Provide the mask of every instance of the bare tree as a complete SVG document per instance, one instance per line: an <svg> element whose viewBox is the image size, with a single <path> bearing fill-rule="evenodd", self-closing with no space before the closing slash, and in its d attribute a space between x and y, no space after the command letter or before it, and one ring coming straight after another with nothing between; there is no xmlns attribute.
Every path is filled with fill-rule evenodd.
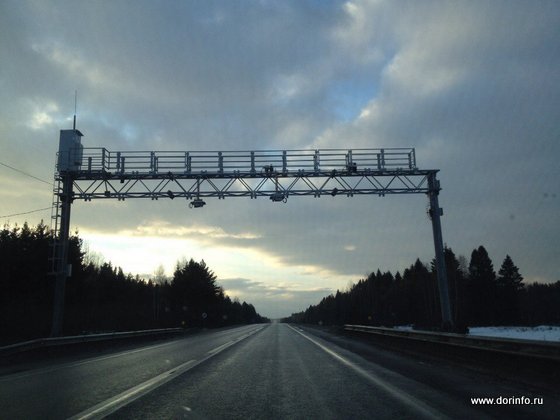
<svg viewBox="0 0 560 420"><path fill-rule="evenodd" d="M168 278L165 273L165 269L161 263L155 270L152 277L152 282L157 285L162 285L168 282Z"/></svg>

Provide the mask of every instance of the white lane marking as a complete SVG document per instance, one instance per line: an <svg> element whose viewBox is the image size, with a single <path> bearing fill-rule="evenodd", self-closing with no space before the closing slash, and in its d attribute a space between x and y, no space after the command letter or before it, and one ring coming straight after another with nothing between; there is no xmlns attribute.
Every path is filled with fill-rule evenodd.
<svg viewBox="0 0 560 420"><path fill-rule="evenodd" d="M211 354L219 352L224 349L234 344L234 341L230 341L213 349L207 352L206 354Z"/></svg>
<svg viewBox="0 0 560 420"><path fill-rule="evenodd" d="M119 357L133 354L174 344L182 339L175 340L161 344L145 347L138 349L125 351L109 355L96 357L76 362L70 362L50 367L36 369L26 372L10 374L0 377L0 382L3 381L13 380L41 374L50 373L58 370L75 367Z"/></svg>
<svg viewBox="0 0 560 420"><path fill-rule="evenodd" d="M173 368L119 394L81 412L71 417L70 420L99 419L105 417L168 382L210 359L228 348L259 331L265 327L259 327L235 340L231 341L208 352L206 356L198 360L191 360Z"/></svg>
<svg viewBox="0 0 560 420"><path fill-rule="evenodd" d="M144 382L92 407L70 418L73 419L87 419L100 418L109 414L128 403L134 400L183 373L205 360L198 361L193 359Z"/></svg>
<svg viewBox="0 0 560 420"><path fill-rule="evenodd" d="M418 414L431 419L447 419L448 417L428 405L402 390L396 387L374 374L363 369L349 360L310 337L294 328L289 325L286 325L291 329L317 346L340 362L348 367L352 370L389 394L390 396L411 408Z"/></svg>
<svg viewBox="0 0 560 420"><path fill-rule="evenodd" d="M87 359L80 361L64 363L50 367L40 368L24 372L18 372L0 376L0 382L12 381L15 380L25 378L32 376L55 372L55 371L70 368L77 367L110 359L133 354L158 348L172 345L189 337L184 337L177 339L160 344L144 347L137 349L124 351L104 356L100 356ZM215 332L216 336L231 332L231 330L227 330Z"/></svg>
<svg viewBox="0 0 560 420"><path fill-rule="evenodd" d="M242 340L259 331L265 327L261 326L249 331L245 334L232 340L213 349L207 352L207 354L213 354L213 353L221 351L226 348Z"/></svg>

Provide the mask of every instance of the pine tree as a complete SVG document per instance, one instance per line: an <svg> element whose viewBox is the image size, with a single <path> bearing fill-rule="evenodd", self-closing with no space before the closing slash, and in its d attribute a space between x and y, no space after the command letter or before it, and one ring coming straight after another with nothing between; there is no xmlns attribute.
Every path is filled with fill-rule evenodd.
<svg viewBox="0 0 560 420"><path fill-rule="evenodd" d="M499 322L503 324L512 324L519 321L519 308L520 292L524 289L523 278L520 274L518 269L514 264L510 256L507 254L498 273L497 285L498 297L498 307L499 311L498 318Z"/></svg>
<svg viewBox="0 0 560 420"><path fill-rule="evenodd" d="M202 325L204 319L208 317L215 318L216 315L213 310L223 296L223 292L216 282L216 276L207 266L203 260L199 263L192 259L188 262L178 262L171 285L172 297L176 317L181 319L180 321L190 325ZM210 319L206 322L214 321L215 319Z"/></svg>
<svg viewBox="0 0 560 420"><path fill-rule="evenodd" d="M482 245L477 249L473 250L469 267L468 298L469 318L471 325L493 325L496 321L496 298L497 291L496 276L492 262L486 250Z"/></svg>
<svg viewBox="0 0 560 420"><path fill-rule="evenodd" d="M517 291L524 289L523 278L521 275L517 266L515 266L510 256L507 254L498 273L498 285L502 287L507 287Z"/></svg>

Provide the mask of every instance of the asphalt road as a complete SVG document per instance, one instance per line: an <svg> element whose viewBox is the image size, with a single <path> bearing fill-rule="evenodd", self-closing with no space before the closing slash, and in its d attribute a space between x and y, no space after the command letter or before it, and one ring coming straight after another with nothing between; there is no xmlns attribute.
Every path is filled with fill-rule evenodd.
<svg viewBox="0 0 560 420"><path fill-rule="evenodd" d="M559 397L553 393L455 366L419 360L365 345L356 353L358 343L348 347L344 338L331 339L327 334L284 324L247 326L217 331L210 331L176 340L70 361L50 361L48 366L21 367L18 372L0 375L0 419L93 418L169 419L175 418L212 419L228 418L281 419L437 418L468 419L501 418L560 418ZM471 397L512 397L543 398L543 405L510 404L489 406L472 405Z"/></svg>

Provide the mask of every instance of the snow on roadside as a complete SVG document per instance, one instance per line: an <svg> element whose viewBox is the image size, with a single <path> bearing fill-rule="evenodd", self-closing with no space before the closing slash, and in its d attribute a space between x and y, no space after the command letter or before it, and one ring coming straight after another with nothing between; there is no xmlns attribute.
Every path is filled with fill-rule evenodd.
<svg viewBox="0 0 560 420"><path fill-rule="evenodd" d="M516 326L499 326L495 327L469 327L469 336L479 336L501 338L521 339L553 342L560 343L560 326L538 326L534 327ZM395 329L403 331L414 331L412 324L392 327Z"/></svg>
<svg viewBox="0 0 560 420"><path fill-rule="evenodd" d="M525 327L517 326L519 327L469 327L469 335L474 336L481 336L503 338L505 338L546 341L560 343L560 326L547 326Z"/></svg>
<svg viewBox="0 0 560 420"><path fill-rule="evenodd" d="M403 325L399 326L394 326L393 328L398 330L405 331L413 331L414 329L412 325Z"/></svg>

